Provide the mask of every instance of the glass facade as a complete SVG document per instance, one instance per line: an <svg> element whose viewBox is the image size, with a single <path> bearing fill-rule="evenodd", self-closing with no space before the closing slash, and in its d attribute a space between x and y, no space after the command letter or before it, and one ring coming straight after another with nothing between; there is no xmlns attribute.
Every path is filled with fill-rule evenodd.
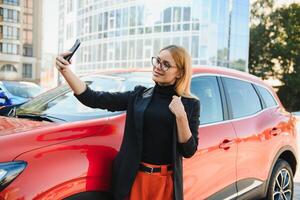
<svg viewBox="0 0 300 200"><path fill-rule="evenodd" d="M248 65L249 43L249 30L250 6L249 1L245 1L235 0L232 4L231 19L230 28L231 26L230 43L229 47L230 51L229 53L230 67L242 70ZM247 67L247 71L248 71L248 67Z"/></svg>
<svg viewBox="0 0 300 200"><path fill-rule="evenodd" d="M82 45L76 55L76 71L80 73L91 72L96 69L115 68L136 68L151 67L150 60L152 55L157 55L160 49L167 45L176 44L183 46L189 51L192 57L193 66L216 66L233 68L248 72L249 19L249 0L166 0L162 1L156 0L147 1L137 0L65 0L60 2L60 9L59 52L64 51L70 47L77 37L82 41Z"/></svg>

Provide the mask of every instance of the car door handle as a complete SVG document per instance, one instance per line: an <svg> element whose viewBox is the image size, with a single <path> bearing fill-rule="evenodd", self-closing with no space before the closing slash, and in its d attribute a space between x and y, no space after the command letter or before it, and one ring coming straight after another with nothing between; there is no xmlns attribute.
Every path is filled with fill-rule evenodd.
<svg viewBox="0 0 300 200"><path fill-rule="evenodd" d="M224 141L219 145L219 148L226 150L228 150L234 142L234 140L224 139L226 140L222 140Z"/></svg>
<svg viewBox="0 0 300 200"><path fill-rule="evenodd" d="M276 136L280 134L281 133L281 129L276 127L272 128L272 130L270 132L271 135Z"/></svg>

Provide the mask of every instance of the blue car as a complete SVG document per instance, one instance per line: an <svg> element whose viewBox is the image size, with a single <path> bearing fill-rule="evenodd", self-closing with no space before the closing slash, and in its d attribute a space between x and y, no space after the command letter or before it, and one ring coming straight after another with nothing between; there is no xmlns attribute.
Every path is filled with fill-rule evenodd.
<svg viewBox="0 0 300 200"><path fill-rule="evenodd" d="M26 102L36 96L42 93L42 88L36 84L31 82L17 81L0 81L0 107L5 106L17 105Z"/></svg>

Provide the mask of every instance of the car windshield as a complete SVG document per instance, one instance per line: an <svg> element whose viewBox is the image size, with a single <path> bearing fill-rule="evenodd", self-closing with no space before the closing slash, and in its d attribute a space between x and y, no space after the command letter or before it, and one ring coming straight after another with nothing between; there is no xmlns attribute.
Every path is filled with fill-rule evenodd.
<svg viewBox="0 0 300 200"><path fill-rule="evenodd" d="M3 83L5 87L12 95L25 98L32 98L38 95L42 92L42 90L39 86L32 83L18 82L5 82Z"/></svg>
<svg viewBox="0 0 300 200"><path fill-rule="evenodd" d="M55 122L56 120L60 121L76 121L96 118L109 116L118 114L120 112L110 112L106 110L100 109L90 108L80 103L75 97L73 92L67 84L63 84L63 85L44 93L41 95L24 104L17 109L17 115L31 114L38 115L46 115L53 118ZM99 75L89 76L81 78L90 88L96 91L121 92L133 90L136 85L143 85L147 88L155 84L150 77L141 73L132 73L128 74L122 73L124 74L115 74L112 76L103 75Z"/></svg>

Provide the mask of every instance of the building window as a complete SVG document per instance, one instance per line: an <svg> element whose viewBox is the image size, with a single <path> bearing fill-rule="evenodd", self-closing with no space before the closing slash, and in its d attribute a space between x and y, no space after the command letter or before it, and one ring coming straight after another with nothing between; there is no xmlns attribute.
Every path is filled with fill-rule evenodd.
<svg viewBox="0 0 300 200"><path fill-rule="evenodd" d="M7 54L12 54L17 55L19 52L19 45L10 43L0 43L0 52Z"/></svg>
<svg viewBox="0 0 300 200"><path fill-rule="evenodd" d="M72 23L68 24L67 23L66 35L66 39L69 39L73 37L73 33L74 33L73 27L74 27Z"/></svg>
<svg viewBox="0 0 300 200"><path fill-rule="evenodd" d="M191 15L191 8L189 7L184 7L183 10L184 14L183 12L183 21L187 22L190 21Z"/></svg>
<svg viewBox="0 0 300 200"><path fill-rule="evenodd" d="M73 0L68 0L67 3L67 13L68 13L72 12L74 8L74 4Z"/></svg>
<svg viewBox="0 0 300 200"><path fill-rule="evenodd" d="M105 12L103 16L104 17L103 20L104 20L103 23L104 23L103 30L106 31L108 30L108 12Z"/></svg>
<svg viewBox="0 0 300 200"><path fill-rule="evenodd" d="M136 8L137 7L133 6L131 8L130 6L130 10L129 14L130 12L130 17L129 22L130 20L130 25L131 27L136 26Z"/></svg>
<svg viewBox="0 0 300 200"><path fill-rule="evenodd" d="M7 39L14 39L18 40L19 38L19 28L10 26L0 26L0 31L2 34L2 38Z"/></svg>
<svg viewBox="0 0 300 200"><path fill-rule="evenodd" d="M181 7L174 7L173 16L173 21L176 22L181 22L182 21L181 18Z"/></svg>
<svg viewBox="0 0 300 200"><path fill-rule="evenodd" d="M0 14L3 18L4 21L9 22L16 22L18 23L20 18L19 15L20 15L19 11L11 9L3 8L2 8L0 12Z"/></svg>
<svg viewBox="0 0 300 200"><path fill-rule="evenodd" d="M122 26L123 28L127 28L128 26L129 17L129 13L128 8L123 8L122 11Z"/></svg>
<svg viewBox="0 0 300 200"><path fill-rule="evenodd" d="M192 36L192 40L191 45L192 49L191 47L191 54L192 58L198 58L199 56L198 57L199 45L199 36Z"/></svg>
<svg viewBox="0 0 300 200"><path fill-rule="evenodd" d="M33 55L33 49L32 45L27 45L23 46L23 56L27 56L32 57Z"/></svg>
<svg viewBox="0 0 300 200"><path fill-rule="evenodd" d="M142 6L138 6L137 9L137 25L140 26L144 25L144 7Z"/></svg>
<svg viewBox="0 0 300 200"><path fill-rule="evenodd" d="M170 23L171 21L171 7L170 7L164 10L164 17L163 22L166 23Z"/></svg>
<svg viewBox="0 0 300 200"><path fill-rule="evenodd" d="M201 45L200 48L199 58L203 59L207 59L207 55L208 47L203 45Z"/></svg>
<svg viewBox="0 0 300 200"><path fill-rule="evenodd" d="M33 23L33 18L32 14L26 13L24 13L23 18L23 23L27 25L32 25Z"/></svg>
<svg viewBox="0 0 300 200"><path fill-rule="evenodd" d="M3 3L5 4L19 6L20 4L19 0L4 0Z"/></svg>
<svg viewBox="0 0 300 200"><path fill-rule="evenodd" d="M6 64L2 66L0 70L2 72L17 72L17 70L15 66L10 64Z"/></svg>
<svg viewBox="0 0 300 200"><path fill-rule="evenodd" d="M33 8L33 0L23 0L24 6L26 8Z"/></svg>
<svg viewBox="0 0 300 200"><path fill-rule="evenodd" d="M108 27L109 25L108 29L114 29L115 27L115 12L114 11L110 11L108 21Z"/></svg>
<svg viewBox="0 0 300 200"><path fill-rule="evenodd" d="M22 77L25 78L32 78L32 64L25 63L23 64Z"/></svg>
<svg viewBox="0 0 300 200"><path fill-rule="evenodd" d="M33 40L33 34L32 30L28 29L24 29L23 32L23 42L25 43L32 44Z"/></svg>

